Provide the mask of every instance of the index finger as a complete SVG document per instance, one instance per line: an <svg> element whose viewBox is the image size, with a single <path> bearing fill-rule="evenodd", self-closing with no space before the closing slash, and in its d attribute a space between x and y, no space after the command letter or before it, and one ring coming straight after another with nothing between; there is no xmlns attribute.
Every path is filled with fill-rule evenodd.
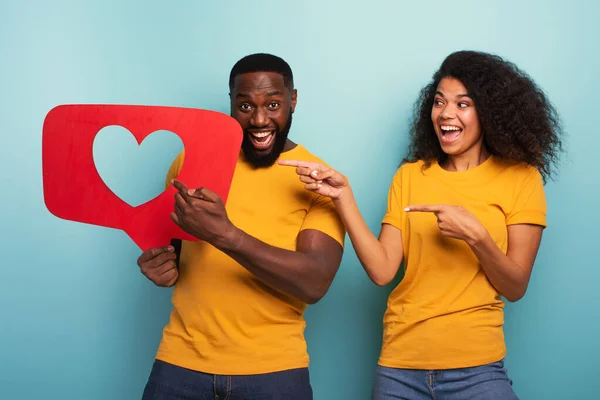
<svg viewBox="0 0 600 400"><path fill-rule="evenodd" d="M191 197L197 198L203 200L215 203L220 199L219 195L204 187L200 187L202 188L194 189L189 189L187 194Z"/></svg>
<svg viewBox="0 0 600 400"><path fill-rule="evenodd" d="M165 252L171 252L175 249L171 246L165 246L167 247L162 247L154 248L147 250L142 253L138 259L139 262L146 262L151 260L157 256Z"/></svg>
<svg viewBox="0 0 600 400"><path fill-rule="evenodd" d="M440 212L442 211L443 207L442 205L412 205L414 206L409 206L404 209L407 212L431 212L435 213Z"/></svg>
<svg viewBox="0 0 600 400"><path fill-rule="evenodd" d="M318 167L320 165L319 164L312 162L297 160L280 160L279 159L278 164L283 166L302 167L314 169Z"/></svg>
<svg viewBox="0 0 600 400"><path fill-rule="evenodd" d="M188 188L181 182L175 179L173 179L172 181L171 179L171 184L180 192L183 197L183 198L187 200Z"/></svg>

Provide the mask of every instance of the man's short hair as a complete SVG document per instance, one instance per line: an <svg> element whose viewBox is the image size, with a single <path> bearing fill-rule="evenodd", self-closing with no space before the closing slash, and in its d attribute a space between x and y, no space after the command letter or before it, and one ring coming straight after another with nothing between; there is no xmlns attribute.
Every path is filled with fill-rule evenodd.
<svg viewBox="0 0 600 400"><path fill-rule="evenodd" d="M235 77L241 74L256 72L272 72L277 73L283 76L285 85L291 92L294 86L293 81L293 76L292 71L288 63L281 58L271 54L263 53L256 53L254 54L248 55L236 62L231 71L229 81L229 87L231 91L234 84Z"/></svg>

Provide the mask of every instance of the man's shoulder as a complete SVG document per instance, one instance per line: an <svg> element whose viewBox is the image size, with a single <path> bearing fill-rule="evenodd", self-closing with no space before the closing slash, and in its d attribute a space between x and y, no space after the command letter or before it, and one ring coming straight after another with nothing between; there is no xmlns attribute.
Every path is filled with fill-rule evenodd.
<svg viewBox="0 0 600 400"><path fill-rule="evenodd" d="M175 157L172 162L171 164L171 168L174 168L179 172L183 164L185 157L185 150L181 150Z"/></svg>

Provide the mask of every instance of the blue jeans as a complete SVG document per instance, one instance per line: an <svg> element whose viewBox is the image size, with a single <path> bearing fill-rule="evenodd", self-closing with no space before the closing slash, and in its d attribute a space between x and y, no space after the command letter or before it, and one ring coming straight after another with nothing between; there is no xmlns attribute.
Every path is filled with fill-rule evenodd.
<svg viewBox="0 0 600 400"><path fill-rule="evenodd" d="M512 388L512 382L509 378L504 367L504 360L476 367L444 370L421 370L389 368L377 366L372 395L372 400L408 399L413 400L429 399L440 400L509 400L518 399Z"/></svg>
<svg viewBox="0 0 600 400"><path fill-rule="evenodd" d="M250 375L236 375L230 376L207 374L179 367L156 359L143 394L142 400L279 400L312 400L313 398L308 369L302 368L264 374Z"/></svg>

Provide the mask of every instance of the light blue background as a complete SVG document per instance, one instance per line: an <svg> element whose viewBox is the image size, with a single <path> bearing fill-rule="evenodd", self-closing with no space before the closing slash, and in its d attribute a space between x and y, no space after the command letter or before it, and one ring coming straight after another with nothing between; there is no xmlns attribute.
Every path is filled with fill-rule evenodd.
<svg viewBox="0 0 600 400"><path fill-rule="evenodd" d="M590 399L599 393L600 317L597 299L600 253L596 234L600 221L600 183L597 153L600 56L598 52L600 5L591 1L515 1L499 2L463 1L360 1L244 2L224 1L0 1L0 169L2 188L0 211L2 254L0 281L0 399L139 399L170 307L170 290L153 287L139 272L135 262L140 251L122 232L56 219L43 205L41 174L41 127L47 111L62 103L114 103L183 106L213 109L228 113L227 78L234 61L251 52L268 51L284 57L294 69L299 97L291 136L350 177L368 223L376 232L385 207L386 189L407 145L407 118L417 93L450 51L467 48L496 52L518 63L538 81L561 112L569 135L568 150L558 181L547 185L549 223L526 298L507 307L505 327L508 347L507 367L521 399ZM349 246L339 273L327 297L307 311L312 380L316 399L368 399L380 342L382 315L390 288L381 289L370 283ZM96 147L105 176L127 199L143 199L160 191L166 169L181 144L166 135L148 141L141 156L134 156L131 137L109 128Z"/></svg>

